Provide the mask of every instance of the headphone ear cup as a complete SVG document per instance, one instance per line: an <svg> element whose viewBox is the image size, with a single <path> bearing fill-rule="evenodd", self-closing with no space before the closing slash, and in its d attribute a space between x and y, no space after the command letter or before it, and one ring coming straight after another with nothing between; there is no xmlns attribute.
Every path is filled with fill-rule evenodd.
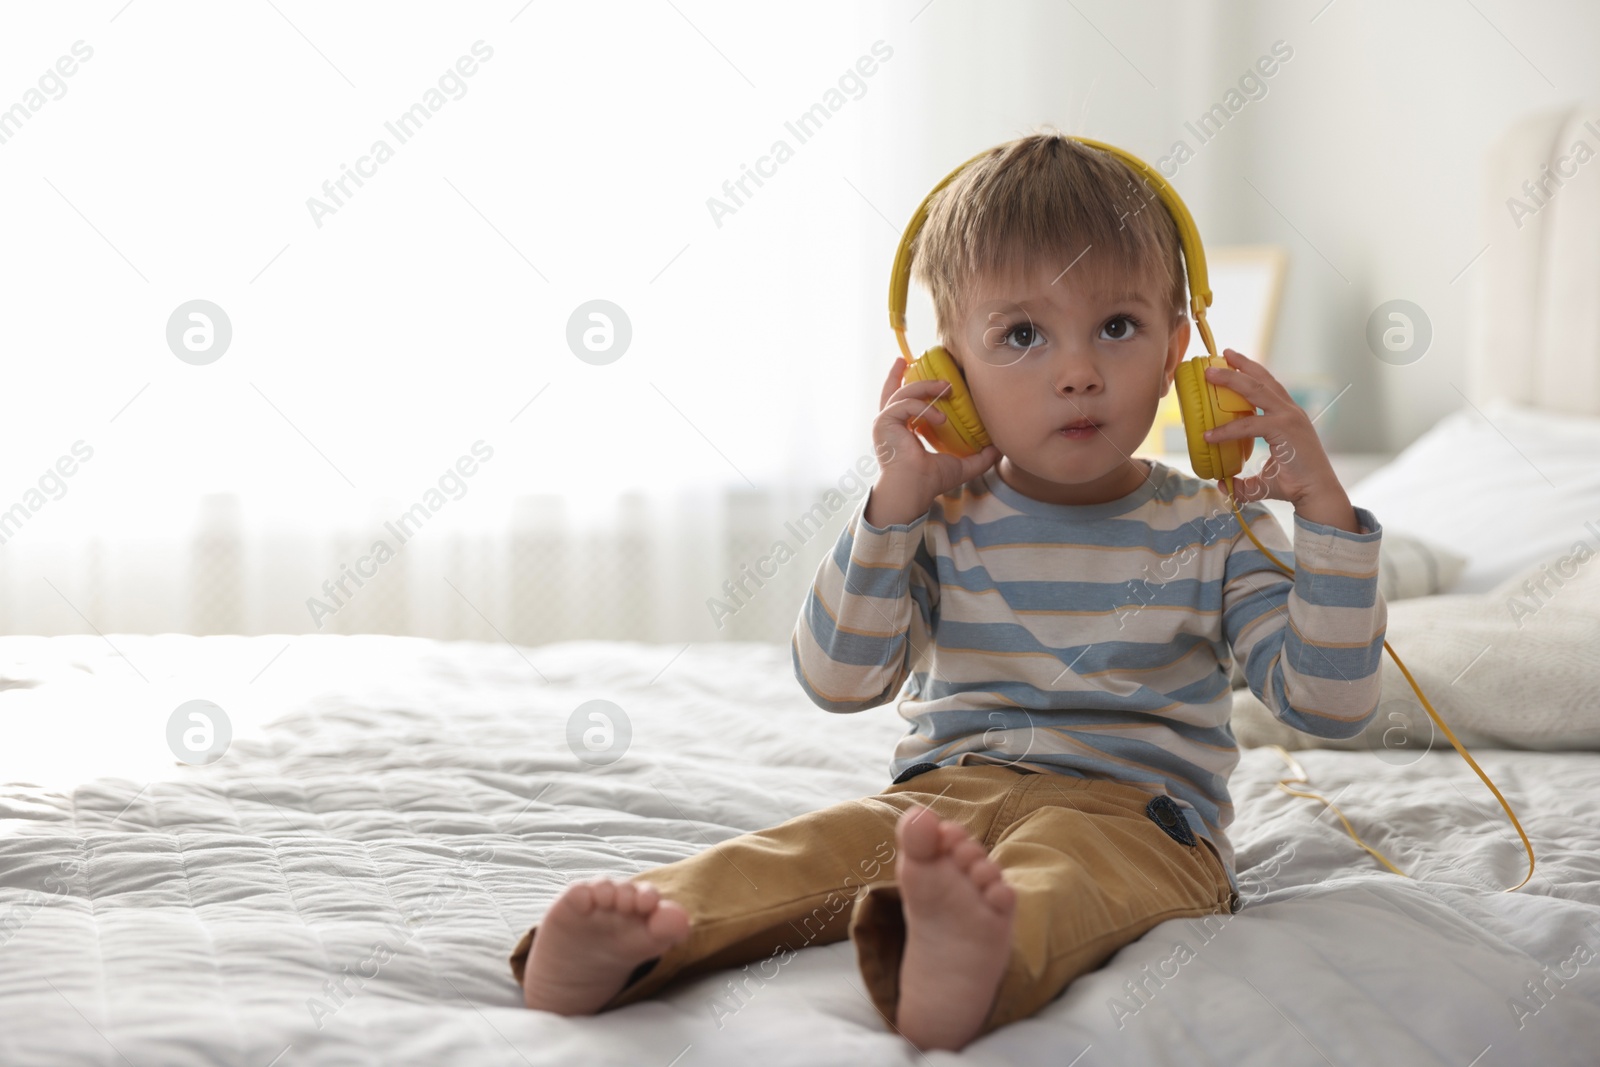
<svg viewBox="0 0 1600 1067"><path fill-rule="evenodd" d="M943 380L951 385L946 395L935 401L933 406L947 417L944 422L930 422L914 416L910 421L911 427L938 450L963 458L976 454L991 443L959 368L945 348L937 345L924 353L922 357L908 364L903 375L903 384L919 381Z"/></svg>
<svg viewBox="0 0 1600 1067"><path fill-rule="evenodd" d="M1192 466L1197 476L1207 480L1218 480L1236 475L1242 470L1252 441L1233 439L1217 442L1206 441L1202 435L1208 430L1224 425L1245 414L1254 414L1255 408L1235 391L1211 384L1203 376L1209 366L1229 367L1222 357L1198 356L1179 363L1175 376L1175 386Z"/></svg>

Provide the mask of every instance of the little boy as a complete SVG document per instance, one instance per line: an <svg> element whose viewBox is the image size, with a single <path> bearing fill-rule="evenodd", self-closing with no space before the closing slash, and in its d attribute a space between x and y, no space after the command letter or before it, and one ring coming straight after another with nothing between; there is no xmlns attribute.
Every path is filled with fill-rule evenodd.
<svg viewBox="0 0 1600 1067"><path fill-rule="evenodd" d="M766 979L800 946L852 939L864 987L884 1021L920 1049L954 1049L1046 1005L1072 981L1167 919L1238 910L1227 780L1240 755L1230 727L1232 657L1238 657L1251 690L1285 723L1320 737L1352 737L1376 715L1386 608L1376 583L1381 529L1371 512L1351 506L1306 415L1263 367L1233 351L1206 375L1260 409L1214 432L1213 440L1266 438L1272 451L1260 475L1234 481L1252 532L1297 573L1289 579L1246 538L1221 489L1156 461L1134 458L1189 342L1184 277L1175 223L1119 159L1064 137L1042 133L1005 144L966 168L934 201L913 252L917 279L931 291L941 340L959 366L993 444L968 460L925 450L905 423L944 417L930 406L944 382L901 384L904 360L891 366L873 431L881 474L818 571L792 637L797 680L824 710L853 713L894 700L911 727L895 748L889 787L626 878L571 884L517 947L511 961L529 1007L582 1015L636 1001L678 977L758 961ZM1294 545L1262 503L1267 495L1295 504Z"/></svg>

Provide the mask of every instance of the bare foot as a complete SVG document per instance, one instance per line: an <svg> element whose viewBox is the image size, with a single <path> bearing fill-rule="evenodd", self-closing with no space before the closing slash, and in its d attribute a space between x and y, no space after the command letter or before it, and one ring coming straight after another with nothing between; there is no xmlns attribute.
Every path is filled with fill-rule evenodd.
<svg viewBox="0 0 1600 1067"><path fill-rule="evenodd" d="M681 905L661 898L653 884L600 878L570 884L554 902L539 925L524 971L524 995L526 1007L568 1015L591 1015L620 990L636 967L687 937L691 920Z"/></svg>
<svg viewBox="0 0 1600 1067"><path fill-rule="evenodd" d="M896 871L906 923L906 942L900 972L900 989L896 1024L902 1035L920 1049L960 1050L975 1037L987 1019L1009 957L1016 896L986 852L959 824L941 819L928 809L915 805L902 814L895 829L900 851Z"/></svg>

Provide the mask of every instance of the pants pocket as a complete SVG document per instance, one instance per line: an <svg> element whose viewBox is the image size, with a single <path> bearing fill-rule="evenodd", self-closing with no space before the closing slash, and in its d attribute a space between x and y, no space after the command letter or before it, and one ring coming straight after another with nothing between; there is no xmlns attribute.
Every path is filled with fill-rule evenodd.
<svg viewBox="0 0 1600 1067"><path fill-rule="evenodd" d="M1165 833L1174 840L1190 848L1197 847L1196 838L1183 813L1171 798L1164 794L1151 799L1144 809L1147 816Z"/></svg>

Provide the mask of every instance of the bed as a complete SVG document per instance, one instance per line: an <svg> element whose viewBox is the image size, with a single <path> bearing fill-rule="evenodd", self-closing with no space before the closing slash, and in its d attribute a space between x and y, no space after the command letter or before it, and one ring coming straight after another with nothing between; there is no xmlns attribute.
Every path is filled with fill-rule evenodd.
<svg viewBox="0 0 1600 1067"><path fill-rule="evenodd" d="M763 644L673 647L577 641L532 648L391 637L189 637L171 635L0 639L0 710L8 739L0 814L0 1062L8 1064L503 1064L932 1063L883 1027L864 996L847 943L808 949L752 995L730 1002L724 974L685 981L653 1001L586 1020L526 1012L504 961L511 944L570 880L676 860L712 842L883 787L886 755L902 727L892 712L835 717L822 733L793 727L820 714L793 685L786 648ZM1524 868L1521 846L1469 768L1446 748L1402 766L1373 752L1299 751L1311 780L1413 879L1401 879L1365 857L1326 808L1275 788L1287 765L1272 748L1250 748L1235 774L1236 846L1247 908L1222 922L1168 922L1127 947L1037 1015L978 1041L963 1054L972 1063L1519 1063L1592 1064L1600 1004L1600 753L1481 750L1476 755L1517 809L1540 854L1534 881L1510 895ZM166 745L171 711L197 694L223 710L234 732L226 757L205 767L176 763ZM580 761L567 741L572 712L599 698L622 708L632 733L622 757L601 766Z"/></svg>
<svg viewBox="0 0 1600 1067"><path fill-rule="evenodd" d="M902 722L888 707L826 721L795 684L786 645L567 642L531 647L376 636L208 637L115 635L0 639L0 1065L595 1064L927 1064L957 1061L952 1053L921 1054L883 1026L863 992L848 942L804 950L768 982L735 997L727 971L679 982L655 999L591 1019L567 1019L523 1010L505 956L569 881L671 862L731 836L882 788ZM1516 810L1538 853L1537 874L1519 891L1526 857L1498 804L1449 745L1383 718L1363 737L1292 752L1317 790L1410 877L1395 875L1358 848L1329 808L1281 790L1286 749L1309 739L1275 735L1246 690L1235 691L1235 726L1245 750L1230 784L1238 814L1231 830L1246 907L1234 916L1160 924L1038 1013L969 1045L963 1063L1068 1065L1125 1064L1595 1064L1600 1013L1600 564L1583 563L1527 625L1509 626L1501 604L1569 538L1497 553L1510 521L1537 521L1542 534L1600 506L1557 517L1509 497L1435 530L1419 488L1454 454L1481 480L1485 449L1453 437L1418 449L1351 491L1391 529L1439 539L1469 562L1467 592L1438 591L1391 604L1389 638ZM1600 279L1593 246L1563 234L1600 231L1600 209L1575 188L1545 211L1514 253L1484 257L1481 279L1506 317L1477 324L1470 401L1514 401L1534 429L1572 418L1547 462L1574 461L1568 485L1591 491L1600 451L1600 350L1584 301L1549 302L1571 278ZM1594 109L1529 119L1495 148L1488 188L1510 188ZM1487 354L1531 321L1541 333L1513 366ZM610 716L604 759L582 743L597 706ZM1496 492L1518 489L1527 473L1507 468Z"/></svg>

